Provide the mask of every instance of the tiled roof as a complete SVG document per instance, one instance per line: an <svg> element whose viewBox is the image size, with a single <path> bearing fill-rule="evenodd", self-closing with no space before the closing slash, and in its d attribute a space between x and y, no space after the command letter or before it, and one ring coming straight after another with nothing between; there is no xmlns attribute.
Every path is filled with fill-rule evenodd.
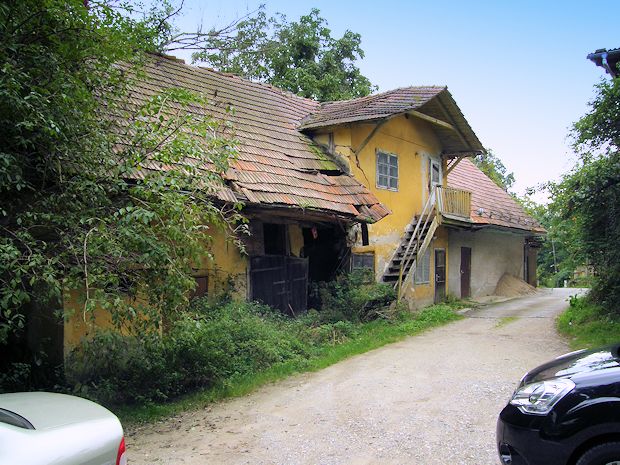
<svg viewBox="0 0 620 465"><path fill-rule="evenodd" d="M299 97L268 85L253 82L228 74L220 73L209 69L186 65L178 60L156 56L144 66L145 75L134 87L131 100L140 102L166 88L180 87L203 94L210 103L208 108L192 107L191 111L202 113L207 112L232 123L238 144L238 156L226 174L226 188L220 190L218 197L225 201L241 200L250 205L277 207L291 207L328 215L373 222L390 213L367 189L352 177L342 172L336 163L308 137L298 130L301 120L319 107L318 102ZM224 110L230 107L234 108L231 113Z"/></svg>
<svg viewBox="0 0 620 465"><path fill-rule="evenodd" d="M475 224L492 225L509 228L520 229L540 234L546 233L537 221L525 212L521 206L506 192L498 186L488 177L470 160L465 157L448 175L448 186L472 192L471 201L471 217Z"/></svg>
<svg viewBox="0 0 620 465"><path fill-rule="evenodd" d="M413 111L419 112L453 126L457 131L441 126L434 127L442 144L444 152L463 152L484 150L482 145L466 120L447 88L435 86L419 86L402 88L351 100L323 103L302 121L300 129L310 131L320 128L355 122L379 120Z"/></svg>
<svg viewBox="0 0 620 465"><path fill-rule="evenodd" d="M428 87L413 87L401 88L360 98L342 101L328 102L321 104L317 110L302 121L302 129L308 129L357 121L383 118L410 110L416 110L447 88L443 87L430 86Z"/></svg>

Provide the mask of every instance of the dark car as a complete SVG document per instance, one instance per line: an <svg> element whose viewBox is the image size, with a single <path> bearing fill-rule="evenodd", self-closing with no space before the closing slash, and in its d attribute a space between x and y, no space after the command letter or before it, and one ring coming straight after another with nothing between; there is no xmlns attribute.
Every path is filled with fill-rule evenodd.
<svg viewBox="0 0 620 465"><path fill-rule="evenodd" d="M620 344L609 347L566 354L525 374L509 403L500 413L497 426L497 441L501 464L518 465L620 465Z"/></svg>

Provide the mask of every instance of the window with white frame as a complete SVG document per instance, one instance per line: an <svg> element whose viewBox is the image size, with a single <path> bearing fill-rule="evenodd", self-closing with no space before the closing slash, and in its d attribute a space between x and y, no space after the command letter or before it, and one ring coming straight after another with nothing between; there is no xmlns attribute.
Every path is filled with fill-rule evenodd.
<svg viewBox="0 0 620 465"><path fill-rule="evenodd" d="M430 248L427 248L424 254L416 265L416 269L414 278L416 284L424 284L430 282Z"/></svg>
<svg viewBox="0 0 620 465"><path fill-rule="evenodd" d="M376 156L376 184L378 188L381 188L393 190L398 190L398 157L396 155L381 151L377 151Z"/></svg>
<svg viewBox="0 0 620 465"><path fill-rule="evenodd" d="M442 184L441 177L441 165L439 162L429 158L429 188Z"/></svg>

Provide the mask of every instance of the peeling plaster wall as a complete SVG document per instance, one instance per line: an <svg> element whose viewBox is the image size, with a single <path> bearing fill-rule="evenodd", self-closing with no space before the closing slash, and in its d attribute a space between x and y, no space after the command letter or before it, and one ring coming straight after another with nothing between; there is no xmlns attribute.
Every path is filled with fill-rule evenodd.
<svg viewBox="0 0 620 465"><path fill-rule="evenodd" d="M354 246L354 253L375 252L375 267L377 278L381 277L413 216L420 213L428 196L427 179L429 157L440 161L441 146L431 126L427 122L411 117L399 116L382 125L357 155L355 153L375 128L375 123L362 123L339 127L332 133L334 151L347 160L352 175L369 189L382 203L390 208L392 213L377 223L369 225L369 246ZM378 149L398 156L399 180L398 190L390 190L376 187L376 153ZM316 140L326 143L328 139L324 136L315 136Z"/></svg>
<svg viewBox="0 0 620 465"><path fill-rule="evenodd" d="M525 237L519 234L499 231L480 231L474 232L466 231L450 230L448 237L449 248L451 252L448 256L448 280L450 292L457 297L461 296L460 266L461 262L461 247L471 247L471 297L477 297L493 294L498 281L505 272L523 279L524 259L524 247Z"/></svg>
<svg viewBox="0 0 620 465"><path fill-rule="evenodd" d="M376 127L376 123L359 123L339 126L330 133L313 134L315 141L334 150L347 164L350 172L358 181L366 186L393 213L374 224L368 225L369 237L369 245L362 246L359 233L351 251L355 253L374 253L376 279L381 278L413 217L420 214L429 196L428 187L429 183L428 176L431 159L440 163L444 186L446 183L446 168L440 159L441 145L431 124L415 117L399 116L388 121L379 128L369 140L366 139ZM397 191L376 187L376 154L380 150L398 156L399 177ZM412 280L405 284L404 295L414 308L432 303L434 299L434 283L414 285ZM447 232L439 228L435 234L435 240L430 244L431 256L431 276L434 276L434 248L444 248L448 257ZM447 292L449 288L446 282Z"/></svg>
<svg viewBox="0 0 620 465"><path fill-rule="evenodd" d="M433 239L429 246L430 256L430 270L429 274L430 282L425 284L415 284L415 272L413 272L407 287L405 289L404 296L410 304L410 307L415 309L430 305L434 303L435 293L434 276L435 278L435 249L443 249L446 253L446 263L447 273L449 270L449 260L451 252L448 246L448 230L440 226L436 231ZM450 293L450 284L446 273L446 296Z"/></svg>

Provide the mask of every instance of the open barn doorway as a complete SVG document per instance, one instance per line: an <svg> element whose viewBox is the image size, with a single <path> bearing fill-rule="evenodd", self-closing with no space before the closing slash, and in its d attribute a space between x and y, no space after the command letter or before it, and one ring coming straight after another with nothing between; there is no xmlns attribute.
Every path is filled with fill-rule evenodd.
<svg viewBox="0 0 620 465"><path fill-rule="evenodd" d="M303 237L304 241L303 256L309 258L309 282L330 281L334 279L339 271L346 265L349 254L349 248L347 247L346 234L342 227L325 227L303 228Z"/></svg>

